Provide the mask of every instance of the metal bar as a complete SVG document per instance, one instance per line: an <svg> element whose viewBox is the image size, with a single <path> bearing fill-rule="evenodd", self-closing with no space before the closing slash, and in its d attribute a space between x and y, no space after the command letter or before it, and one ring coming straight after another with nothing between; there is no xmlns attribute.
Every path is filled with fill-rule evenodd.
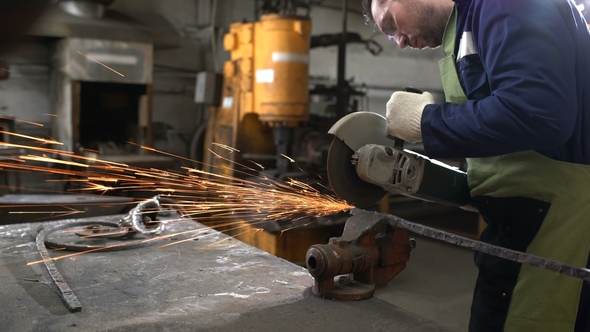
<svg viewBox="0 0 590 332"><path fill-rule="evenodd" d="M347 114L349 95L346 88L346 53L347 49L346 45L347 41L347 22L348 0L342 0L342 29L340 39L338 46L337 76L337 91L336 110L338 118L340 118Z"/></svg>
<svg viewBox="0 0 590 332"><path fill-rule="evenodd" d="M590 269L579 267L529 254L522 252L501 247L457 235L430 227L408 221L393 215L364 210L356 208L351 210L351 215L359 215L363 214L370 215L376 215L387 220L390 225L408 230L421 235L452 244L516 262L548 270L581 279L590 284Z"/></svg>
<svg viewBox="0 0 590 332"><path fill-rule="evenodd" d="M156 244L167 237L157 238L151 238L154 240L146 241L136 240L129 243L123 243L117 246L99 246L61 243L48 240L48 236L57 231L72 227L79 227L97 225L108 227L116 228L120 227L119 222L97 221L85 221L80 222L66 223L39 230L35 238L37 247L42 260L45 265L56 288L56 292L70 312L78 312L82 310L81 304L78 299L57 268L47 250L47 246L53 247L64 248L70 251L112 251L138 248Z"/></svg>
<svg viewBox="0 0 590 332"><path fill-rule="evenodd" d="M57 287L57 292L60 297L70 312L78 312L82 310L81 304L72 290L66 282L55 265L48 252L45 245L45 239L47 234L47 230L41 230L36 237L36 244L40 255L54 283Z"/></svg>

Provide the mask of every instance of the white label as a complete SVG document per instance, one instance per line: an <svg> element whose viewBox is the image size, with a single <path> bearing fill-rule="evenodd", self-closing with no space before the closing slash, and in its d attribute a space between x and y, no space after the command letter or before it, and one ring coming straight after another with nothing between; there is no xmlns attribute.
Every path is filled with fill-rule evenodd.
<svg viewBox="0 0 590 332"><path fill-rule="evenodd" d="M229 96L223 98L222 107L225 108L232 108L233 106L233 97Z"/></svg>
<svg viewBox="0 0 590 332"><path fill-rule="evenodd" d="M292 62L309 63L309 58L308 54L300 53L278 52L273 52L272 55L272 61L275 62Z"/></svg>
<svg viewBox="0 0 590 332"><path fill-rule="evenodd" d="M274 70L272 69L264 69L262 70L257 70L256 73L256 82L259 83L270 83L274 82Z"/></svg>
<svg viewBox="0 0 590 332"><path fill-rule="evenodd" d="M104 53L93 53L91 52L86 54L88 58L90 58L96 61L107 64L135 65L139 62L137 57L133 55L120 55Z"/></svg>
<svg viewBox="0 0 590 332"><path fill-rule="evenodd" d="M457 62L466 56L478 53L477 48L475 44L472 35L473 34L469 31L464 31L460 41L457 58Z"/></svg>

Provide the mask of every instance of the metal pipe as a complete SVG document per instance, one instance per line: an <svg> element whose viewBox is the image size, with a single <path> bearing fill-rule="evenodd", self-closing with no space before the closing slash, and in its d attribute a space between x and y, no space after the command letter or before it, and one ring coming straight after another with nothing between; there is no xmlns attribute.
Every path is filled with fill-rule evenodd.
<svg viewBox="0 0 590 332"><path fill-rule="evenodd" d="M217 45L216 40L217 36L216 31L216 27L217 5L217 0L211 0L211 11L210 16L211 16L210 20L211 20L210 24L211 34L210 39L214 69L215 72L219 72L221 70L218 57L217 50Z"/></svg>
<svg viewBox="0 0 590 332"><path fill-rule="evenodd" d="M340 42L338 46L337 78L337 93L336 110L338 118L343 117L347 112L349 95L346 91L346 54L347 32L347 22L348 4L348 0L343 0L342 5L342 28Z"/></svg>

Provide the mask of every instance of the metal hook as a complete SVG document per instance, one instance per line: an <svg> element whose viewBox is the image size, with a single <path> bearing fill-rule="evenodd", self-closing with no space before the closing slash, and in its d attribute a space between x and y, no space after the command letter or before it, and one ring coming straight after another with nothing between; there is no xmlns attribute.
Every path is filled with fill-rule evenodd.
<svg viewBox="0 0 590 332"><path fill-rule="evenodd" d="M121 219L120 226L123 227L127 227L136 231L142 234L156 236L163 232L165 228L165 224L157 221L157 214L162 211L162 207L159 195L157 195L152 198L141 202L134 208L130 210L128 214Z"/></svg>

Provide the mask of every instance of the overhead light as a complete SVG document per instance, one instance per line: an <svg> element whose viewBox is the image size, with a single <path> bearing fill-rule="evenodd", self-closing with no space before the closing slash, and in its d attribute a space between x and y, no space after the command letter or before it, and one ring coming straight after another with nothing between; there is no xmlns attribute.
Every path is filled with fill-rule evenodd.
<svg viewBox="0 0 590 332"><path fill-rule="evenodd" d="M59 4L62 9L66 12L74 16L86 18L102 18L104 14L105 10L104 4L90 1L84 1L68 0L66 1L60 1Z"/></svg>

